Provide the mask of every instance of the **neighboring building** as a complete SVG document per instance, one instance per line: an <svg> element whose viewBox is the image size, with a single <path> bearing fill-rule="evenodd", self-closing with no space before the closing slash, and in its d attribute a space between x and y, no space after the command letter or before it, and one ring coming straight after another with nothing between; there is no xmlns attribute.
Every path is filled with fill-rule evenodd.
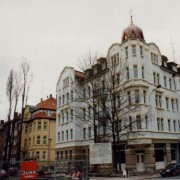
<svg viewBox="0 0 180 180"><path fill-rule="evenodd" d="M4 122L1 126L1 130L3 141L3 161L7 161L5 162L10 161L12 163L16 162L17 155L18 149L18 143L19 133L18 133L20 121L21 119L21 114L19 114L16 112L14 113L14 117L10 122L8 121ZM9 136L11 137L8 137L8 129L10 129L10 133ZM10 159L8 160L8 157L10 157ZM11 155L8 154L11 153ZM9 142L8 140L9 138Z"/></svg>
<svg viewBox="0 0 180 180"><path fill-rule="evenodd" d="M0 120L0 161L3 161L3 152L4 148L5 134L4 127L3 129L4 120Z"/></svg>
<svg viewBox="0 0 180 180"><path fill-rule="evenodd" d="M137 141L130 141L122 142L121 152L121 165L131 171L136 172L144 172L153 171L164 168L167 163L179 161L180 157L180 146L179 142L180 128L180 69L175 62L169 62L167 58L162 55L158 47L155 43L149 43L145 42L143 31L131 21L130 25L123 31L122 36L121 44L117 43L112 44L108 50L107 57L98 59L96 64L83 72L79 72L70 67L65 67L61 73L57 83L57 94L56 139L56 155L58 159L68 158L71 159L88 159L90 138L87 134L91 132L93 134L92 128L90 131L86 124L78 124L75 112L77 108L81 108L85 105L74 100L77 95L73 90L77 87L83 91L84 87L88 84L89 79L106 76L111 72L118 80L122 70L122 65L124 65L125 75L123 79L124 90L129 97L129 103L131 106L131 100L141 105L141 111L134 113L129 113L129 118L138 120L137 126L130 131L137 131L143 133L132 137ZM141 121L143 114L149 112L149 119L145 121ZM105 125L102 129L100 126L99 130L104 129L99 135L106 132ZM77 85L79 81L83 82L81 86ZM98 118L98 125L101 124Z"/></svg>
<svg viewBox="0 0 180 180"><path fill-rule="evenodd" d="M55 148L54 150L55 143L55 139L56 117L56 99L52 97L52 95L50 95L50 97L45 100L43 100L35 106L31 106L27 105L25 108L24 119L23 123L22 140L21 149L22 153L21 158L22 156L22 160L28 160L37 159L39 167L43 165L47 165L54 166L55 154Z"/></svg>

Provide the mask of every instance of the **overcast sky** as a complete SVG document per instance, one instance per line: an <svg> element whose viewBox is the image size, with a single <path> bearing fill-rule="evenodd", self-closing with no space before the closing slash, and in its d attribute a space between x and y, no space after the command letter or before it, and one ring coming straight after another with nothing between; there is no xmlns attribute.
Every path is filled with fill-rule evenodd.
<svg viewBox="0 0 180 180"><path fill-rule="evenodd" d="M55 98L56 92L56 84L61 71L66 66L70 66L77 67L80 58L90 50L97 53L102 56L106 56L109 47L114 43L121 43L122 30L130 24L130 8L132 11L134 24L142 28L147 43L154 42L160 49L161 53L165 55L172 61L173 59L173 48L176 62L180 63L180 0L88 0L0 0L0 88L0 119L6 120L7 115L8 103L6 95L6 84L7 78L11 69L17 70L23 59L25 57L29 63L34 76L29 92L29 97L28 104L35 105L39 102L41 97L44 99L52 93Z"/></svg>

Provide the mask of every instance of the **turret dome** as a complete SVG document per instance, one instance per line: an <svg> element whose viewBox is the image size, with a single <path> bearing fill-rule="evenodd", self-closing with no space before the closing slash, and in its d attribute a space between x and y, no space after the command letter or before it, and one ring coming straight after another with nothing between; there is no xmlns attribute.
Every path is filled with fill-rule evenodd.
<svg viewBox="0 0 180 180"><path fill-rule="evenodd" d="M122 37L122 42L130 38L135 39L133 38L137 38L141 40L145 41L142 29L135 25L134 24L132 20L132 19L131 17L131 22L129 26L123 30Z"/></svg>

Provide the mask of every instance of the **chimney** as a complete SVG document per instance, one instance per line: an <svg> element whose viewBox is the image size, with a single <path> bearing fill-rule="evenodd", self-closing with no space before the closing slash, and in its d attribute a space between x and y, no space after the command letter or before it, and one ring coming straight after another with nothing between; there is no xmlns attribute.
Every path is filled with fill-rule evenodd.
<svg viewBox="0 0 180 180"><path fill-rule="evenodd" d="M52 98L52 94L50 94L50 98Z"/></svg>
<svg viewBox="0 0 180 180"><path fill-rule="evenodd" d="M40 100L42 103L43 99L43 98L41 98Z"/></svg>

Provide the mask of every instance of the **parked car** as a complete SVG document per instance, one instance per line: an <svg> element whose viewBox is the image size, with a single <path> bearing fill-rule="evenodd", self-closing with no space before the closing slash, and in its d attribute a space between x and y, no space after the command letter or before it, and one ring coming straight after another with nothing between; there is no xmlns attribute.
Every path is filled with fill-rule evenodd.
<svg viewBox="0 0 180 180"><path fill-rule="evenodd" d="M177 176L175 175L180 174L180 163L171 163L167 165L166 168L160 171L160 175L163 177L168 176Z"/></svg>
<svg viewBox="0 0 180 180"><path fill-rule="evenodd" d="M8 171L10 176L17 176L19 172L19 168L15 166L16 167L10 167L9 170L10 171Z"/></svg>
<svg viewBox="0 0 180 180"><path fill-rule="evenodd" d="M38 177L45 177L45 172L42 170L38 170L37 173L38 173Z"/></svg>
<svg viewBox="0 0 180 180"><path fill-rule="evenodd" d="M0 180L4 180L8 179L8 173L3 169L1 169L0 172Z"/></svg>

